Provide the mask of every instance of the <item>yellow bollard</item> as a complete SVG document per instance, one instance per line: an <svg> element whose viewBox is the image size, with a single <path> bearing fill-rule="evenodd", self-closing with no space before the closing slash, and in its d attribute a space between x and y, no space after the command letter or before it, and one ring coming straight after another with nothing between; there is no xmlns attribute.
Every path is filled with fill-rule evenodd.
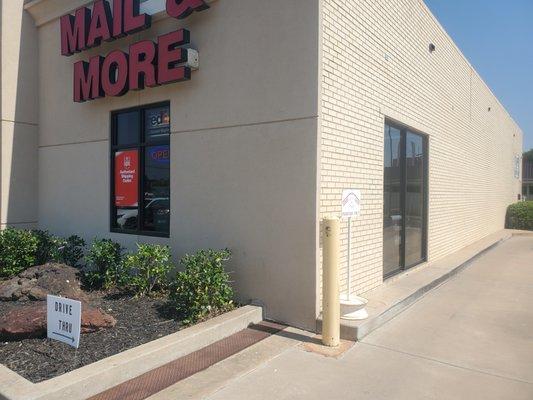
<svg viewBox="0 0 533 400"><path fill-rule="evenodd" d="M322 341L325 346L336 347L340 345L340 307L339 284L339 264L340 242L340 223L339 219L325 219L323 222L323 307L322 330Z"/></svg>

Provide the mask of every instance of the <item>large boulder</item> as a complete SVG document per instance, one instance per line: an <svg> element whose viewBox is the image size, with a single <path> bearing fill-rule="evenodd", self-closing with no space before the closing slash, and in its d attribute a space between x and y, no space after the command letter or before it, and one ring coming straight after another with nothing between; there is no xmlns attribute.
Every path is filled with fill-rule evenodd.
<svg viewBox="0 0 533 400"><path fill-rule="evenodd" d="M33 302L28 305L27 304L15 307L4 315L0 316L0 340L18 340L30 338L38 338L45 337L47 329L46 311L46 302ZM90 333L115 326L116 320L111 316L83 302L82 306L81 333Z"/></svg>
<svg viewBox="0 0 533 400"><path fill-rule="evenodd" d="M0 301L14 301L23 300L41 301L46 300L46 294L55 295L83 301L87 298L81 288L77 269L63 264L49 263L44 265L32 267L19 274L18 276L0 283Z"/></svg>

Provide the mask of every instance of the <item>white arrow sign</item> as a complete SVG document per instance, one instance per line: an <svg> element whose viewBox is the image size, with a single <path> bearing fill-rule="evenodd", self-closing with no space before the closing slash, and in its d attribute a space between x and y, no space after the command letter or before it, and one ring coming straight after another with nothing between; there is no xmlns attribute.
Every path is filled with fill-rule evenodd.
<svg viewBox="0 0 533 400"><path fill-rule="evenodd" d="M60 341L76 348L79 347L81 324L81 302L56 296L48 295L47 298L47 337L51 339Z"/></svg>

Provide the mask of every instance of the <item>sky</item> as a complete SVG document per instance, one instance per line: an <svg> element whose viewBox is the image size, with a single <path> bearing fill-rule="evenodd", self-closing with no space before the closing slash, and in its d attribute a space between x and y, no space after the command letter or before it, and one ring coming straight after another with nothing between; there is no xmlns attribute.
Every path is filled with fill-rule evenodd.
<svg viewBox="0 0 533 400"><path fill-rule="evenodd" d="M522 129L524 133L524 150L533 149L533 0L424 0L428 6L474 67Z"/></svg>

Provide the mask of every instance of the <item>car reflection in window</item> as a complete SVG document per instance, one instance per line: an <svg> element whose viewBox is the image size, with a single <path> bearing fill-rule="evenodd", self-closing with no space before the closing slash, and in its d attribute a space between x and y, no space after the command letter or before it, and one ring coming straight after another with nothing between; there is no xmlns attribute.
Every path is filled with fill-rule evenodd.
<svg viewBox="0 0 533 400"><path fill-rule="evenodd" d="M145 207L144 214L144 226L146 230L160 232L164 232L168 231L170 214L170 203L168 197L154 198L150 200L147 199L148 202Z"/></svg>
<svg viewBox="0 0 533 400"><path fill-rule="evenodd" d="M144 209L144 213L145 229L151 231L168 231L170 212L170 202L168 197L157 198L147 199L147 203ZM121 209L117 211L117 224L120 229L131 230L136 229L137 225L138 212L137 209Z"/></svg>

